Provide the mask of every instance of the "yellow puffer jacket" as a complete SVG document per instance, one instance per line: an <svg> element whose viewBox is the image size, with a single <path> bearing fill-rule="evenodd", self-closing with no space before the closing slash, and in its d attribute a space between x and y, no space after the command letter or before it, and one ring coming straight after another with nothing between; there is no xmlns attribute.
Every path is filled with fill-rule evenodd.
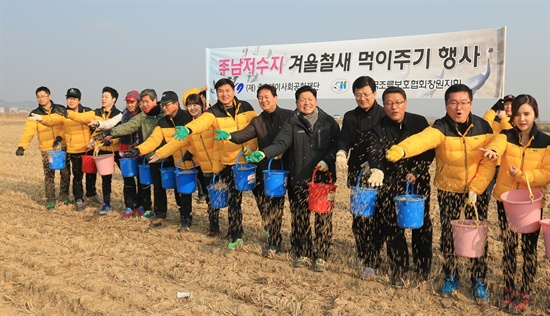
<svg viewBox="0 0 550 316"><path fill-rule="evenodd" d="M19 142L17 146L26 150L27 149L35 134L38 134L38 143L40 151L48 151L52 150L54 139L58 136L63 137L61 144L62 148L66 146L66 143L64 137L63 127L61 126L47 126L36 121L27 119ZM51 102L52 104L48 112L46 111L40 106L30 112L32 114L37 114L45 118L60 112L64 106Z"/></svg>
<svg viewBox="0 0 550 316"><path fill-rule="evenodd" d="M181 148L184 152L188 151L193 155L192 159L196 166L200 166L202 171L205 173L219 173L223 168L223 166L219 160L217 161L214 160L214 149L217 141L214 140L214 128L211 128L205 132L191 135L186 139L182 141L173 138L164 146L156 151L155 153L159 158L163 159L173 154L177 150Z"/></svg>
<svg viewBox="0 0 550 316"><path fill-rule="evenodd" d="M496 113L493 109L489 109L484 115L483 117L491 126L493 130L493 135L497 135L503 130L511 129L512 127L511 123L510 122L510 118L506 116L505 118L501 119L496 119L498 118ZM500 159L497 159L497 166L500 166L501 163Z"/></svg>
<svg viewBox="0 0 550 316"><path fill-rule="evenodd" d="M83 124L87 124L91 120L105 121L121 113L117 108L113 106L109 112L104 111L103 108L97 109L93 111L85 112L81 113L73 111L68 111L68 118L78 123ZM113 138L110 146L98 146L99 150L106 151L117 152L119 149L119 141L117 138ZM92 138L97 132L97 131L92 134Z"/></svg>
<svg viewBox="0 0 550 316"><path fill-rule="evenodd" d="M534 124L528 143L524 146L521 145L519 139L519 133L516 129L506 130L497 135L487 148L496 152L502 157L500 170L498 174L493 195L499 202L501 194L507 191L521 189L527 189L527 179L528 179L532 190L545 192L545 188L550 182L550 136L539 131ZM509 167L512 165L520 169L520 171L514 178L509 174Z"/></svg>
<svg viewBox="0 0 550 316"><path fill-rule="evenodd" d="M57 114L52 115L43 117L43 121L41 123L47 126L57 126L62 125L64 133L64 137L67 144L67 152L72 154L83 153L87 150L86 146L87 146L91 138L91 132L88 126L66 118L62 116ZM86 107L80 107L82 112L88 112L93 111Z"/></svg>
<svg viewBox="0 0 550 316"><path fill-rule="evenodd" d="M477 148L485 148L493 138L492 130L488 122L477 116L471 114L465 132L461 133L456 125L449 116L436 120L432 126L419 133L409 137L397 145L405 151L405 158L413 157L435 147L436 155L436 172L434 182L435 187L441 190L457 193L467 193L470 189L479 195L485 191L495 172L495 160L483 159L483 152Z"/></svg>
<svg viewBox="0 0 550 316"><path fill-rule="evenodd" d="M176 131L175 126L183 126L192 120L191 115L186 111L178 108L178 111L174 117L169 116L165 116L160 119L151 134L143 143L136 147L140 152L141 156L147 154L163 147L173 139L173 135ZM172 154L175 165L184 156L187 150L186 146L180 147L179 148L175 147L168 148L167 147L163 157L159 156L160 158L165 158ZM190 168L186 164L182 163L179 168ZM167 151L174 150L170 153Z"/></svg>
<svg viewBox="0 0 550 316"><path fill-rule="evenodd" d="M211 129L215 130L220 129L229 133L244 129L257 114L249 103L245 101L234 100L235 108L235 118L228 112L223 105L218 102L211 107L203 114L198 118L185 126L194 133L202 133ZM251 140L239 145L227 140L214 142L214 161L219 161L224 165L235 165L238 154L248 145L253 152L258 149L258 143L255 137ZM245 163L243 154L240 162Z"/></svg>

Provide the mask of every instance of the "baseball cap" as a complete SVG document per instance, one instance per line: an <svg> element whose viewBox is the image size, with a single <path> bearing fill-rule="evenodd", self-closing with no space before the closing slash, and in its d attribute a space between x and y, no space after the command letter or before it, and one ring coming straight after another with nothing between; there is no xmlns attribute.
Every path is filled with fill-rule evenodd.
<svg viewBox="0 0 550 316"><path fill-rule="evenodd" d="M128 92L126 98L125 96L125 101L140 101L140 93L136 90L132 90Z"/></svg>
<svg viewBox="0 0 550 316"><path fill-rule="evenodd" d="M76 98L81 99L81 93L79 89L75 88L71 88L67 90L66 97L72 97Z"/></svg>
<svg viewBox="0 0 550 316"><path fill-rule="evenodd" d="M509 94L504 97L504 102L509 101L514 101L515 97L511 94Z"/></svg>
<svg viewBox="0 0 550 316"><path fill-rule="evenodd" d="M166 91L164 92L163 93L160 102L161 104L165 104L171 102L177 102L179 98L178 98L177 94L173 91Z"/></svg>

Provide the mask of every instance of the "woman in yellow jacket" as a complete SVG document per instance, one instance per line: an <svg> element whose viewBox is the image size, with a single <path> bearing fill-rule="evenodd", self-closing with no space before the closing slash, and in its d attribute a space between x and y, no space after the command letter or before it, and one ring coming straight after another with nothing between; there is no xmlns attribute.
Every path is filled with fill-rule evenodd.
<svg viewBox="0 0 550 316"><path fill-rule="evenodd" d="M501 167L499 171L493 196L497 199L497 206L498 212L504 214L504 207L500 197L506 191L521 189L527 189L527 180L533 191L544 191L546 186L550 181L550 136L538 130L535 121L539 112L536 100L530 95L524 94L516 97L512 105L511 119L513 124L513 129L505 130L495 137L491 143L484 150L487 157L494 159L501 158ZM540 230L525 234L520 234L507 230L503 237L503 271L505 287L499 301L499 305L513 313L523 313L530 300L531 285L535 277L537 265L537 242ZM521 237L523 260L522 285L519 289L513 281L516 270L516 249L518 245L518 237Z"/></svg>
<svg viewBox="0 0 550 316"><path fill-rule="evenodd" d="M207 190L207 185L211 183L214 174L217 174L224 168L220 161L214 159L214 146L218 143L214 141L214 128L211 128L204 132L192 134L187 140L180 141L174 138L165 145L157 150L151 160L156 160L168 157L180 148L184 148L192 154L194 162L198 170L197 176L203 189L206 194L207 207L209 219L209 237L216 237L220 235L219 218L219 209L212 207ZM194 120L202 115L204 106L202 100L198 94L189 94L186 92L182 98L185 108Z"/></svg>

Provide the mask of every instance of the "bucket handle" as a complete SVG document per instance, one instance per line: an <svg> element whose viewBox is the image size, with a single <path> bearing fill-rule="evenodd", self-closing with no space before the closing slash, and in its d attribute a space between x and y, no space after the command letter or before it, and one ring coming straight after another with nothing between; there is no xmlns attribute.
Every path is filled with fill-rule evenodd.
<svg viewBox="0 0 550 316"><path fill-rule="evenodd" d="M358 177L357 178L356 188L360 188L361 183L361 179L364 173L364 169L362 168L359 173Z"/></svg>
<svg viewBox="0 0 550 316"><path fill-rule="evenodd" d="M474 209L475 214L476 218L475 223L477 229L479 226L479 221L480 223L479 216L476 205L475 204L471 204ZM465 218L466 207L470 204L468 202L465 202L462 209L461 213L463 213Z"/></svg>
<svg viewBox="0 0 550 316"><path fill-rule="evenodd" d="M99 150L100 152L99 146L97 146L94 148L93 155L94 156L98 156ZM114 154L114 150L111 148L112 153Z"/></svg>
<svg viewBox="0 0 550 316"><path fill-rule="evenodd" d="M182 157L178 162L176 165L176 169L178 170L179 169L179 165L183 162L184 163L184 167L186 167L186 164L184 160L183 160L184 158ZM193 163L193 169L196 169L196 166L193 160L190 161ZM161 167L162 169L162 164ZM188 168L183 168L186 169Z"/></svg>
<svg viewBox="0 0 550 316"><path fill-rule="evenodd" d="M236 161L236 167L238 171L239 168L239 161L242 156L244 153L244 151L241 151L238 155Z"/></svg>
<svg viewBox="0 0 550 316"><path fill-rule="evenodd" d="M319 169L320 171L320 167L316 167L314 170L313 174L312 175L312 179L311 183L313 184L315 183L314 180L315 174L316 174ZM327 170L326 172L329 176L331 186L332 184L333 186L333 181L332 179L331 172Z"/></svg>
<svg viewBox="0 0 550 316"><path fill-rule="evenodd" d="M531 201L531 203L534 203L534 197L529 181L527 174L526 172L525 175L525 176L529 192L529 197Z"/></svg>
<svg viewBox="0 0 550 316"><path fill-rule="evenodd" d="M275 158L271 158L268 163L268 173L271 173L271 164L274 159ZM281 160L280 158L281 162L281 170L284 170L282 158ZM238 159L237 160L238 162Z"/></svg>

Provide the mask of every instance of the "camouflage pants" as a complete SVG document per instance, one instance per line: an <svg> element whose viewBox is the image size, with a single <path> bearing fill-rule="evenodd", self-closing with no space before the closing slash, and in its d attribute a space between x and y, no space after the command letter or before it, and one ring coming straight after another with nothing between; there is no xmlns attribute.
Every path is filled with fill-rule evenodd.
<svg viewBox="0 0 550 316"><path fill-rule="evenodd" d="M41 151L42 161L45 176L44 180L45 190L45 195L47 200L56 200L55 185L55 170L50 169L49 164L48 155L46 151ZM59 201L63 201L68 198L70 185L70 160L66 159L66 167L59 172L61 177L60 182Z"/></svg>

